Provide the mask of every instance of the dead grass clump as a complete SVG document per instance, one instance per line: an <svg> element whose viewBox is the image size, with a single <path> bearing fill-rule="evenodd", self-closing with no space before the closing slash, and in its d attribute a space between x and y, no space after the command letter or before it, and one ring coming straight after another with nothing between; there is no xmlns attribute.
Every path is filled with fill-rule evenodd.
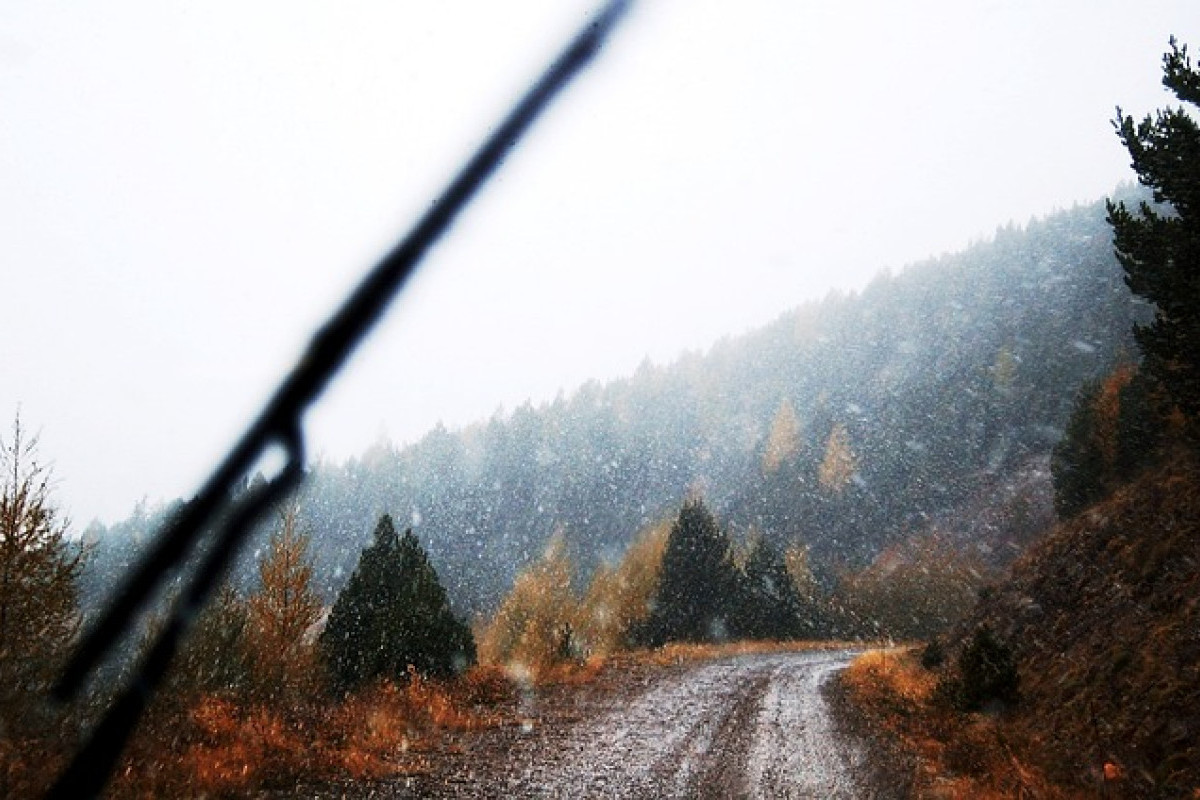
<svg viewBox="0 0 1200 800"><path fill-rule="evenodd" d="M200 694L188 706L171 715L161 713L135 736L122 768L118 772L109 791L109 797L212 796L241 795L264 787L291 785L298 780L324 776L327 772L320 756L320 742L313 721L297 714L285 714L262 705L244 707L216 694Z"/></svg>
<svg viewBox="0 0 1200 800"><path fill-rule="evenodd" d="M557 663L539 675L538 683L542 685L581 685L593 683L610 663L610 659L602 656L593 656L582 660L574 660Z"/></svg>
<svg viewBox="0 0 1200 800"><path fill-rule="evenodd" d="M38 797L45 793L65 763L66 749L63 738L47 739L17 739L0 736L0 797Z"/></svg>
<svg viewBox="0 0 1200 800"><path fill-rule="evenodd" d="M842 674L842 683L860 704L886 715L900 715L907 717L920 713L929 703L936 689L937 680L934 674L923 669L912 669L912 650L871 650L858 657Z"/></svg>
<svg viewBox="0 0 1200 800"><path fill-rule="evenodd" d="M404 690L389 681L377 683L355 693L330 712L326 720L324 741L326 757L335 771L353 779L376 779L402 773L413 766L409 753L419 732L412 717Z"/></svg>
<svg viewBox="0 0 1200 800"><path fill-rule="evenodd" d="M423 773L428 769L426 754L444 732L472 730L504 723L507 704L515 702L516 688L497 668L477 668L451 681L428 680L413 672L405 682L378 681L341 700L283 709L264 704L244 704L232 698L208 693L161 709L137 735L109 793L114 798L181 796L244 796L263 789L339 779L370 780Z"/></svg>
<svg viewBox="0 0 1200 800"><path fill-rule="evenodd" d="M209 698L193 711L193 719L203 738L188 747L182 755L181 764L189 789L202 794L224 795L240 792L253 787L285 784L310 771L310 740L300 729L262 706L242 712L230 703Z"/></svg>
<svg viewBox="0 0 1200 800"><path fill-rule="evenodd" d="M501 666L481 664L470 669L453 684L457 691L462 705L480 711L495 709L514 702L518 695L517 688Z"/></svg>

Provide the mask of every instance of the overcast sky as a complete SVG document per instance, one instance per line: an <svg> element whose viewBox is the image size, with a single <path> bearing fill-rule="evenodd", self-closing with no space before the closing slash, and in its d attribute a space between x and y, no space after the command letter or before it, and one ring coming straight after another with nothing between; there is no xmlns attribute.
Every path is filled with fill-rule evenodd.
<svg viewBox="0 0 1200 800"><path fill-rule="evenodd" d="M876 271L962 248L1006 223L1097 199L1133 175L1109 123L1116 103L1139 115L1167 102L1159 70L1169 34L1200 43L1196 2L783 2L642 0L595 66L555 105L430 258L389 317L307 421L311 451L339 460L384 437L412 442L440 420L454 428L530 398L539 403L588 380L629 374L646 356L659 363L762 323L808 299L863 285ZM262 404L325 315L404 230L474 145L595 6L578 0L311 3L6 1L0 7L0 425L6 433L15 410L41 434L41 455L56 467L58 501L81 529L90 519L119 520L143 495L153 501L190 493Z"/></svg>

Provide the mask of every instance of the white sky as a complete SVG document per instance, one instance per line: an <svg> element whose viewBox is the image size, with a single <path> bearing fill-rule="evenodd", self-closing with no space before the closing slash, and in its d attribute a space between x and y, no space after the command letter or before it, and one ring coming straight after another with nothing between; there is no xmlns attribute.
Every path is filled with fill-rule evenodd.
<svg viewBox="0 0 1200 800"><path fill-rule="evenodd" d="M424 271L308 421L311 451L339 459L360 451L381 436L411 442L440 419L453 427L584 382L631 372L646 355L658 362L760 324L832 287L855 288L877 271L962 247L1005 223L1099 198L1133 174L1109 124L1116 103L1140 116L1170 99L1158 83L1168 34L1200 44L1200 15L1194 1L830 2L642 0L596 65L561 98L425 265ZM91 518L120 519L143 495L156 500L190 493L263 403L321 320L400 234L478 140L595 6L580 0L393 2L59 2L7 0L0 9L0 427L19 407L26 423L42 431L41 455L55 464L59 502L81 528Z"/></svg>

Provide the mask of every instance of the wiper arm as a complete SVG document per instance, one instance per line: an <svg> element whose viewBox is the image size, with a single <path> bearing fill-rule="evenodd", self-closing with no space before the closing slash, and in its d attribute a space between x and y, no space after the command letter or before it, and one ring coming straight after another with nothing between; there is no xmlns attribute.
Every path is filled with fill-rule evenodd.
<svg viewBox="0 0 1200 800"><path fill-rule="evenodd" d="M64 703L77 696L87 677L132 626L136 614L216 521L212 544L137 673L53 787L49 797L93 797L100 793L155 688L163 677L181 637L258 520L302 480L304 465L304 443L300 420L387 309L432 244L437 241L547 105L595 55L632 0L611 0L579 33L487 139L404 238L365 278L322 328L261 413L180 515L166 524L147 553L82 640L52 692ZM243 498L227 516L217 521L236 484L273 444L283 448L288 462L279 475Z"/></svg>

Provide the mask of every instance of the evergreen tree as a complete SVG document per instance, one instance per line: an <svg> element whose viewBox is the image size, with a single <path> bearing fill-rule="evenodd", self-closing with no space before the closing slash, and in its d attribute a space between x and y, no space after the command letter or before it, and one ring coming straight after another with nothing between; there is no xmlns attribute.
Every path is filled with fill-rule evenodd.
<svg viewBox="0 0 1200 800"><path fill-rule="evenodd" d="M405 679L410 666L422 675L439 677L454 674L475 662L475 644L469 628L453 616L444 590L435 571L411 529L398 537L390 515L383 515L377 524L372 544L364 551L345 589L339 594L319 642L334 690L348 691L374 678Z"/></svg>
<svg viewBox="0 0 1200 800"><path fill-rule="evenodd" d="M789 639L800 635L801 600L781 552L760 535L752 543L744 568L743 591L741 595L742 609L736 624L741 637L753 639Z"/></svg>
<svg viewBox="0 0 1200 800"><path fill-rule="evenodd" d="M1189 422L1190 432L1195 435L1200 406L1200 128L1194 110L1182 107L1160 110L1155 117L1146 116L1139 124L1119 111L1114 123L1121 140L1128 150L1140 182L1151 188L1157 208L1143 201L1135 215L1122 203L1108 203L1108 219L1113 228L1116 254L1126 273L1126 281L1133 292L1154 303L1155 315L1151 324L1136 327L1135 335L1143 353L1146 372L1161 384ZM1181 102L1200 107L1200 72L1194 69L1185 49L1172 38L1164 62L1163 83Z"/></svg>
<svg viewBox="0 0 1200 800"><path fill-rule="evenodd" d="M947 695L960 711L1002 710L1016 705L1020 699L1020 679L1012 649L994 635L986 624L977 629L961 650L958 659L958 675L949 679L940 690L943 696Z"/></svg>
<svg viewBox="0 0 1200 800"><path fill-rule="evenodd" d="M738 572L732 561L730 541L702 500L696 499L685 503L671 529L663 556L658 587L650 615L641 627L636 639L651 646L659 646L668 641L722 641L735 634L733 617L737 610Z"/></svg>
<svg viewBox="0 0 1200 800"><path fill-rule="evenodd" d="M1052 451L1051 468L1055 493L1055 511L1062 520L1073 516L1106 496L1119 485L1129 481L1159 457L1163 440L1170 425L1163 398L1155 383L1131 365L1123 365L1100 381L1086 385L1080 392L1063 436Z"/></svg>
<svg viewBox="0 0 1200 800"><path fill-rule="evenodd" d="M786 549L783 558L790 583L799 601L797 630L795 635L802 638L827 638L833 633L827 596L819 584L809 563L809 556L807 547L796 543Z"/></svg>

